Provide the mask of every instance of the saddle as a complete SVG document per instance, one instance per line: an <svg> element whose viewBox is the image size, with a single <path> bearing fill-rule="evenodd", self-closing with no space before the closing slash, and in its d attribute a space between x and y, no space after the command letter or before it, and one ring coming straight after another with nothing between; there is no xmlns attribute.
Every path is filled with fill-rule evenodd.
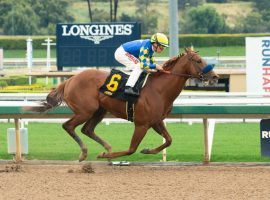
<svg viewBox="0 0 270 200"><path fill-rule="evenodd" d="M127 102L127 118L129 121L133 121L134 117L134 105L137 101L139 97L135 96L126 95L124 92L125 86L128 79L129 75L128 75L121 71L116 69L112 69L109 76L107 78L103 85L100 87L99 91L110 97L118 99ZM146 81L149 74L145 71L143 71L140 76L134 87L134 89L136 89L140 93Z"/></svg>

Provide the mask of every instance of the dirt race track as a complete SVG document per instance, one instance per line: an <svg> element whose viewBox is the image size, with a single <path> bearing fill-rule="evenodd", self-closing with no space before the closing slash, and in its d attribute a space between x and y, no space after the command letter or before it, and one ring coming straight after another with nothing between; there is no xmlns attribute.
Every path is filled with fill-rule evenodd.
<svg viewBox="0 0 270 200"><path fill-rule="evenodd" d="M205 166L201 165L181 166L110 166L103 164L85 164L23 164L19 165L11 164L0 164L0 200L31 200L42 199L46 200L50 199L77 200L97 200L101 199L116 200L159 200L176 199L174 200L191 199L216 199L260 199L270 199L270 194L269 190L270 182L270 166L247 166L225 165L221 166L215 165Z"/></svg>

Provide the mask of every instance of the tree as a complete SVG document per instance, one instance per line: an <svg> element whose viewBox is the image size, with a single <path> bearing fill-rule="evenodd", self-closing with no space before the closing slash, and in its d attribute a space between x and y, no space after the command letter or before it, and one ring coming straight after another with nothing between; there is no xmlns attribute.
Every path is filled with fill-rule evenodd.
<svg viewBox="0 0 270 200"><path fill-rule="evenodd" d="M38 29L37 25L38 23L39 18L28 4L15 4L9 12L5 18L3 26L4 33L10 35L32 35L37 33Z"/></svg>
<svg viewBox="0 0 270 200"><path fill-rule="evenodd" d="M116 21L117 14L118 6L118 0L114 0L114 21Z"/></svg>
<svg viewBox="0 0 270 200"><path fill-rule="evenodd" d="M114 21L116 21L117 12L118 4L118 0L114 0L114 4L112 1L113 0L110 0L110 18L111 22Z"/></svg>
<svg viewBox="0 0 270 200"><path fill-rule="evenodd" d="M120 17L120 21L126 22L130 22L137 21L136 17L134 16L129 15L124 13L122 13L122 15Z"/></svg>
<svg viewBox="0 0 270 200"><path fill-rule="evenodd" d="M67 0L57 0L59 1L51 0L45 0L47 1L39 0L28 0L29 2L32 6L35 12L40 18L40 26L43 27L48 27L50 23L56 24L57 23L73 22L74 20L74 18L67 12L68 2Z"/></svg>
<svg viewBox="0 0 270 200"><path fill-rule="evenodd" d="M113 13L112 15L113 11L112 4L112 0L110 0L110 20L112 23Z"/></svg>
<svg viewBox="0 0 270 200"><path fill-rule="evenodd" d="M269 10L270 8L270 1L268 0L253 0L253 1L255 5L255 6L259 12L263 11L264 10Z"/></svg>
<svg viewBox="0 0 270 200"><path fill-rule="evenodd" d="M262 18L262 20L265 22L263 23L269 24L270 20L270 1L268 0L263 0L257 1L253 0L254 2L254 6L255 4L256 9L255 11L261 14Z"/></svg>
<svg viewBox="0 0 270 200"><path fill-rule="evenodd" d="M269 32L270 30L270 9L269 11L270 5L270 1L268 0L251 0L254 4L254 8L252 13L247 16L246 18L241 20L242 24L243 32Z"/></svg>
<svg viewBox="0 0 270 200"><path fill-rule="evenodd" d="M110 21L110 17L109 13L104 10L98 9L94 9L93 12L93 21L98 22L106 22Z"/></svg>
<svg viewBox="0 0 270 200"><path fill-rule="evenodd" d="M268 8L267 10L263 10L261 13L262 17L262 19L265 23L269 23L270 21L270 11Z"/></svg>
<svg viewBox="0 0 270 200"><path fill-rule="evenodd" d="M110 0L110 10L109 8L110 12L109 17L111 22L114 21L116 21L118 5L118 0L114 0L112 3L112 0ZM95 18L99 21L104 21L105 18L108 19L106 18L108 17L103 18L101 14L100 16L99 10L100 11L99 9L94 9L98 12L92 12L91 0L87 0L88 6L89 15L90 21L91 22L93 21L93 14L97 16L94 17ZM104 11L102 11L102 13L107 13ZM105 0L104 2L106 2Z"/></svg>
<svg viewBox="0 0 270 200"><path fill-rule="evenodd" d="M91 23L93 21L92 16L91 4L91 0L87 0L88 6L89 15L90 21Z"/></svg>
<svg viewBox="0 0 270 200"><path fill-rule="evenodd" d="M203 5L205 2L205 0L178 0L178 9L182 10L193 7L197 7Z"/></svg>
<svg viewBox="0 0 270 200"><path fill-rule="evenodd" d="M136 0L135 3L137 7L135 18L142 24L142 32L145 33L149 34L156 32L158 20L158 15L154 8L151 9L151 4L156 1L152 0Z"/></svg>
<svg viewBox="0 0 270 200"><path fill-rule="evenodd" d="M10 0L11 1L5 0L0 0L0 24L4 25L3 24L6 16L7 16L8 12L10 12L12 9L12 7L14 3L14 1Z"/></svg>
<svg viewBox="0 0 270 200"><path fill-rule="evenodd" d="M55 34L55 24L61 22L73 22L74 20L72 16L67 12L68 2L67 0L57 0L59 1L49 0L45 1L41 0L22 0L18 1L14 0L0 0L0 28L3 28L4 33L7 34Z"/></svg>
<svg viewBox="0 0 270 200"><path fill-rule="evenodd" d="M187 15L186 23L184 25L183 32L186 33L205 33L211 34L220 33L224 33L228 31L228 28L225 21L224 17L220 16L216 11L214 8L206 6L200 6L202 7L194 8L190 9Z"/></svg>
<svg viewBox="0 0 270 200"><path fill-rule="evenodd" d="M249 15L244 18L239 20L239 22L236 27L236 31L238 32L249 33L256 33L265 32L267 28L265 25L265 23L263 22L261 14L257 12L252 12L254 13L250 13Z"/></svg>

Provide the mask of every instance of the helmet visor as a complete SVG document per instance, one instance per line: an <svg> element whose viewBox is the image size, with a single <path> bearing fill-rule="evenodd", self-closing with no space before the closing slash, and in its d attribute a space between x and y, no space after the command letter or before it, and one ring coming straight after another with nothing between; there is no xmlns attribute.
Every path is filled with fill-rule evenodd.
<svg viewBox="0 0 270 200"><path fill-rule="evenodd" d="M158 42L157 42L159 46L163 46L161 47L165 48L170 46L167 44L162 43Z"/></svg>

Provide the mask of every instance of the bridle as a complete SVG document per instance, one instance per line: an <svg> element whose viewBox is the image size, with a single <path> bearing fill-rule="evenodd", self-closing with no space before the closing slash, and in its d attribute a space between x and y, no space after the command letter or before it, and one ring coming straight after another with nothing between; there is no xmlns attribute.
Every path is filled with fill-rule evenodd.
<svg viewBox="0 0 270 200"><path fill-rule="evenodd" d="M214 68L214 65L209 64L205 66L201 69L199 66L199 64L203 63L202 62L200 58L200 60L195 60L194 61L193 56L196 54L198 53L196 51L195 54L192 55L192 56L188 57L188 60L196 64L194 65L198 72L198 75L196 76L190 77L192 78L196 78L202 81L206 81L207 80L206 76L208 73L209 72Z"/></svg>
<svg viewBox="0 0 270 200"><path fill-rule="evenodd" d="M167 71L165 70L160 72L177 76L185 77L193 79L197 79L204 82L204 81L208 80L207 79L206 75L214 68L214 65L209 65L211 64L206 65L202 70L198 65L202 63L201 59L199 60L197 60L193 59L193 56L198 53L196 51L195 54L192 55L188 57L188 60L194 63L196 68L198 72L198 75L185 74L172 72L171 71ZM178 58L182 55L181 54L177 56L179 57Z"/></svg>

